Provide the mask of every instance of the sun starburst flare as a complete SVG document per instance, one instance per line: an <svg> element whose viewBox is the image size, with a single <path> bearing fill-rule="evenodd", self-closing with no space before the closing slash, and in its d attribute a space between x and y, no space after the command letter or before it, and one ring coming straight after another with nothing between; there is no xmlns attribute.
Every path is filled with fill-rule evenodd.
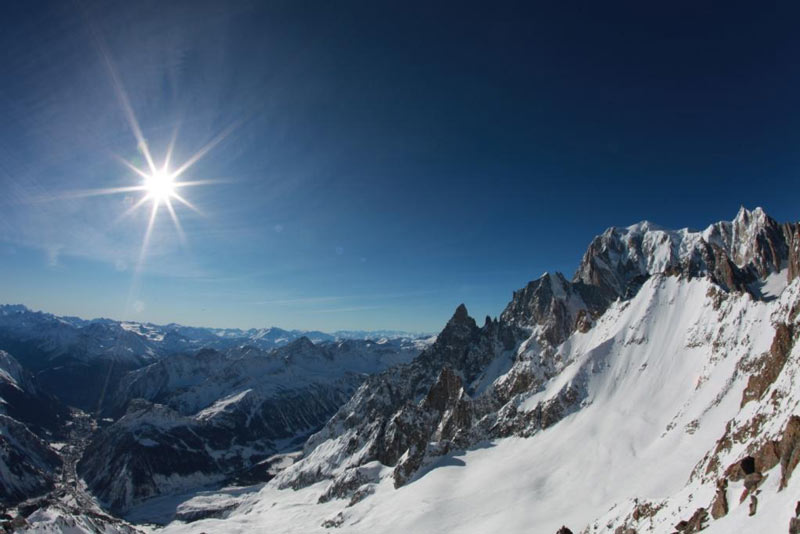
<svg viewBox="0 0 800 534"><path fill-rule="evenodd" d="M140 142L139 147L148 163L148 169L141 169L126 159L118 157L121 162L141 179L140 185L104 190L96 194L128 193L136 190L145 193L142 197L118 217L118 221L130 215L146 204L150 204L151 208L140 254L137 271L141 268L160 207L164 205L171 218L182 244L186 246L186 237L179 219L174 203L177 202L201 215L201 211L181 194L181 188L213 184L218 180L180 180L181 176L228 133L222 134L203 147L175 170L171 170L169 166L175 140L174 135L168 147L165 160L160 168L156 166L146 143Z"/></svg>
<svg viewBox="0 0 800 534"><path fill-rule="evenodd" d="M76 198L140 193L144 194L116 218L115 225L149 203L150 211L135 271L137 275L142 269L159 210L163 206L169 214L182 245L187 246L187 239L179 218L176 203L201 215L205 214L186 198L182 190L187 188L221 183L227 180L189 180L181 178L187 171L232 131L235 126L227 128L173 170L170 165L176 138L174 134L167 148L164 160L158 167L151 154L147 143L142 136L135 118L130 113L129 118L138 141L137 146L147 164L145 169L118 155L114 156L133 173L139 182L134 185L76 191L57 198Z"/></svg>

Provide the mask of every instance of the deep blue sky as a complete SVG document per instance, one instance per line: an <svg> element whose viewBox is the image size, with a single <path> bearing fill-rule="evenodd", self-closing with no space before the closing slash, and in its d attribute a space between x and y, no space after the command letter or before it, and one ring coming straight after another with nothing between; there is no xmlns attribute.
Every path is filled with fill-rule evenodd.
<svg viewBox="0 0 800 534"><path fill-rule="evenodd" d="M648 219L668 227L702 227L716 220L732 219L740 205L763 207L778 220L798 220L800 153L800 40L797 4L670 2L486 2L482 4L415 2L102 2L25 3L5 5L0 33L0 299L58 313L217 326L439 330L460 301L476 316L498 315L514 290L549 269L572 274L589 240L605 228ZM173 130L179 126L175 160L185 159L230 125L236 129L185 174L187 179L224 179L215 185L182 190L206 215L177 206L189 243L182 246L166 211L161 209L141 275L134 274L148 215L146 208L119 222L113 222L140 194L77 198L76 190L134 185L141 181L115 159L115 155L143 163L102 55L109 57L157 161L162 158Z"/></svg>

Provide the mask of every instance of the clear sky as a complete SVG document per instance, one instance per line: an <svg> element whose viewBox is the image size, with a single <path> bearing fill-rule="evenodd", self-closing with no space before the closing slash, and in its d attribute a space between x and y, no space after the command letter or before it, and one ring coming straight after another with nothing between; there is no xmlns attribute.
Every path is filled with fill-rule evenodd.
<svg viewBox="0 0 800 534"><path fill-rule="evenodd" d="M374 1L198 2L13 2L3 7L0 38L0 300L58 313L213 326L438 330L462 301L474 316L498 315L515 290L548 269L572 274L589 240L606 227L647 219L669 227L699 227L734 216L739 206L762 206L778 220L798 220L800 153L800 44L798 3L662 2L392 2ZM117 158L147 169L121 98L124 92L157 164L162 162L175 131L174 168L221 134L228 134L180 177L216 183L180 189L201 214L175 202L185 243L162 205L143 262L139 261L151 204L119 219L145 193L85 196L87 190L139 185L143 180Z"/></svg>

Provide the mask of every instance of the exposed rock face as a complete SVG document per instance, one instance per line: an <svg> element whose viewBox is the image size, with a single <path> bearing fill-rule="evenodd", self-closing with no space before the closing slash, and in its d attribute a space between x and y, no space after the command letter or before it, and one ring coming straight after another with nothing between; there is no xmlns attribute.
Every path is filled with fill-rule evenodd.
<svg viewBox="0 0 800 534"><path fill-rule="evenodd" d="M789 525L789 534L800 534L800 501L798 501L795 510L795 517L791 518Z"/></svg>
<svg viewBox="0 0 800 534"><path fill-rule="evenodd" d="M554 357L553 347L576 329L580 319L599 315L608 304L587 285L567 281L561 274L546 275L519 291L498 320L487 319L483 327L478 327L463 305L459 306L435 343L408 366L401 366L369 379L318 435L312 437L305 446L305 454L316 458L299 462L290 474L277 477L282 487L299 487L326 478L337 477L338 472L375 460L392 467L396 487L407 483L428 459L468 446L482 439L517 434L526 435L553 424L576 408L582 397L581 389L570 382L557 397L544 401L531 412L518 412L511 400L520 395L536 391L566 363ZM350 454L343 466L339 464L341 456L329 459L316 457L315 448L327 439L339 439ZM519 350L520 341L536 342L527 352Z"/></svg>
<svg viewBox="0 0 800 534"><path fill-rule="evenodd" d="M752 265L761 278L772 272L779 271L785 264L788 256L787 237L779 224L762 210L758 208L752 211L741 208L733 222L729 234L725 234L726 229L720 228L720 235L725 243L729 237L731 259L738 265Z"/></svg>
<svg viewBox="0 0 800 534"><path fill-rule="evenodd" d="M800 223L790 224L788 223L783 226L784 235L787 235L788 263L788 280L791 281L799 277L800 277Z"/></svg>
<svg viewBox="0 0 800 534"><path fill-rule="evenodd" d="M764 475L756 470L755 472L748 474L744 477L744 490L740 499L740 502L743 502L748 495L752 496L759 486L763 483L764 479Z"/></svg>
<svg viewBox="0 0 800 534"><path fill-rule="evenodd" d="M763 473L768 471L777 465L780 461L780 447L779 443L773 440L767 440L758 450L754 455L755 470Z"/></svg>
<svg viewBox="0 0 800 534"><path fill-rule="evenodd" d="M333 499L352 496L351 504L353 504L370 493L366 486L379 481L380 464L372 463L374 464L361 466L357 468L346 471L334 480L325 493L323 493L317 501L321 503L327 502ZM361 494L356 493L360 488Z"/></svg>
<svg viewBox="0 0 800 534"><path fill-rule="evenodd" d="M775 336L770 350L760 361L758 371L750 376L747 386L743 393L741 406L750 401L760 399L769 386L773 383L780 373L788 358L790 352L794 344L795 336L794 328L790 325L784 323L777 325Z"/></svg>
<svg viewBox="0 0 800 534"><path fill-rule="evenodd" d="M624 228L611 228L593 240L587 251L575 276L575 280L593 286L605 297L611 299L633 293L645 278L653 274L662 273L689 277L708 276L726 290L747 291L758 297L758 291L750 286L758 280L787 268L789 282L798 275L798 225L779 224L759 208L749 211L742 207L733 222L716 222L701 233L687 230L671 231L646 222Z"/></svg>
<svg viewBox="0 0 800 534"><path fill-rule="evenodd" d="M681 534L692 534L703 530L706 526L708 518L708 514L704 507L696 510L690 519L679 522L674 528Z"/></svg>
<svg viewBox="0 0 800 534"><path fill-rule="evenodd" d="M789 420L785 429L779 446L781 471L781 488L785 488L790 478L800 459L800 417L794 415Z"/></svg>
<svg viewBox="0 0 800 534"><path fill-rule="evenodd" d="M501 315L501 322L529 329L531 325L541 325L543 338L552 346L556 346L575 330L578 323L590 322L590 318L598 316L606 309L611 299L595 287L582 281L570 282L560 273L551 274L547 273L538 279L531 282L524 288L514 293L511 301Z"/></svg>
<svg viewBox="0 0 800 534"><path fill-rule="evenodd" d="M758 501L756 494L751 494L750 497L750 501L748 510L748 514L749 516L753 516L757 513Z"/></svg>
<svg viewBox="0 0 800 534"><path fill-rule="evenodd" d="M449 367L445 367L421 404L417 413L421 415L414 420L419 421L419 426L414 433L408 433L411 442L405 454L400 459L394 471L395 488L404 485L422 464L428 451L427 444L434 441L440 444L436 449L436 453L441 454L446 453L452 443L458 440L458 433L471 427L473 413L471 400L465 393L461 380ZM389 434L393 433L390 428Z"/></svg>
<svg viewBox="0 0 800 534"><path fill-rule="evenodd" d="M721 478L717 483L716 493L711 508L711 514L714 519L718 519L728 514L727 487L728 483L726 478Z"/></svg>

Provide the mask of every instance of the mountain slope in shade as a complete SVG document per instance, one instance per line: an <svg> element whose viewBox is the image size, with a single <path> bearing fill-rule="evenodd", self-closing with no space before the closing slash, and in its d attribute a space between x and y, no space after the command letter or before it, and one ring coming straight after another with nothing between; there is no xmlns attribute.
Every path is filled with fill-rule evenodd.
<svg viewBox="0 0 800 534"><path fill-rule="evenodd" d="M248 480L258 476L251 468L277 453L295 449L312 433L319 429L353 393L367 375L410 360L418 354L417 342L381 340L377 342L356 340L317 344L304 337L281 348L268 352L250 347L225 351L205 350L193 356L172 356L126 375L112 399L124 416L94 436L77 468L94 493L114 511L124 513L147 498L186 491L225 480L246 471Z"/></svg>
<svg viewBox="0 0 800 534"><path fill-rule="evenodd" d="M54 399L41 392L33 376L23 369L13 356L4 351L0 351L0 504L11 505L32 496L41 494L52 487L56 471L62 464L57 452L48 445L47 440L63 437L63 427L68 417L67 409Z"/></svg>
<svg viewBox="0 0 800 534"><path fill-rule="evenodd" d="M58 454L26 426L13 418L0 414L0 504L7 505L15 504L31 496L42 494L52 487L56 470L62 465Z"/></svg>
<svg viewBox="0 0 800 534"><path fill-rule="evenodd" d="M316 343L355 339L379 339L384 338L413 340L420 339L419 335L400 332L378 332L344 332L333 334L312 331L286 330L278 328L252 329L248 330L190 327L176 324L160 325L103 319L86 320L74 317L63 317L41 312L34 312L21 305L0 305L0 350L8 350L28 369L35 372L40 386L46 391L57 396L66 403L89 412L109 411L108 394L116 390L118 383L127 372L146 366L165 357L180 354L192 354L202 349L226 350L247 346L268 351L306 337Z"/></svg>
<svg viewBox="0 0 800 534"><path fill-rule="evenodd" d="M798 476L791 475L799 457L797 438L798 395L796 377L800 364L796 343L800 297L797 224L777 224L760 210L741 211L733 222L718 223L701 232L667 231L644 222L625 229L611 229L594 240L572 282L558 274L546 275L517 293L499 320L488 320L481 328L460 307L437 340L413 362L367 380L318 435L307 441L303 457L222 519L169 525L168 532L242 532L260 529L276 532L320 532L336 527L348 532L488 532L554 532L564 523L576 531L673 532L679 521L683 533L700 521L719 531L761 531L780 524L785 531L795 510L787 504L799 493ZM738 499L744 490L755 494L761 511L745 518ZM728 506L713 505L723 485Z"/></svg>

